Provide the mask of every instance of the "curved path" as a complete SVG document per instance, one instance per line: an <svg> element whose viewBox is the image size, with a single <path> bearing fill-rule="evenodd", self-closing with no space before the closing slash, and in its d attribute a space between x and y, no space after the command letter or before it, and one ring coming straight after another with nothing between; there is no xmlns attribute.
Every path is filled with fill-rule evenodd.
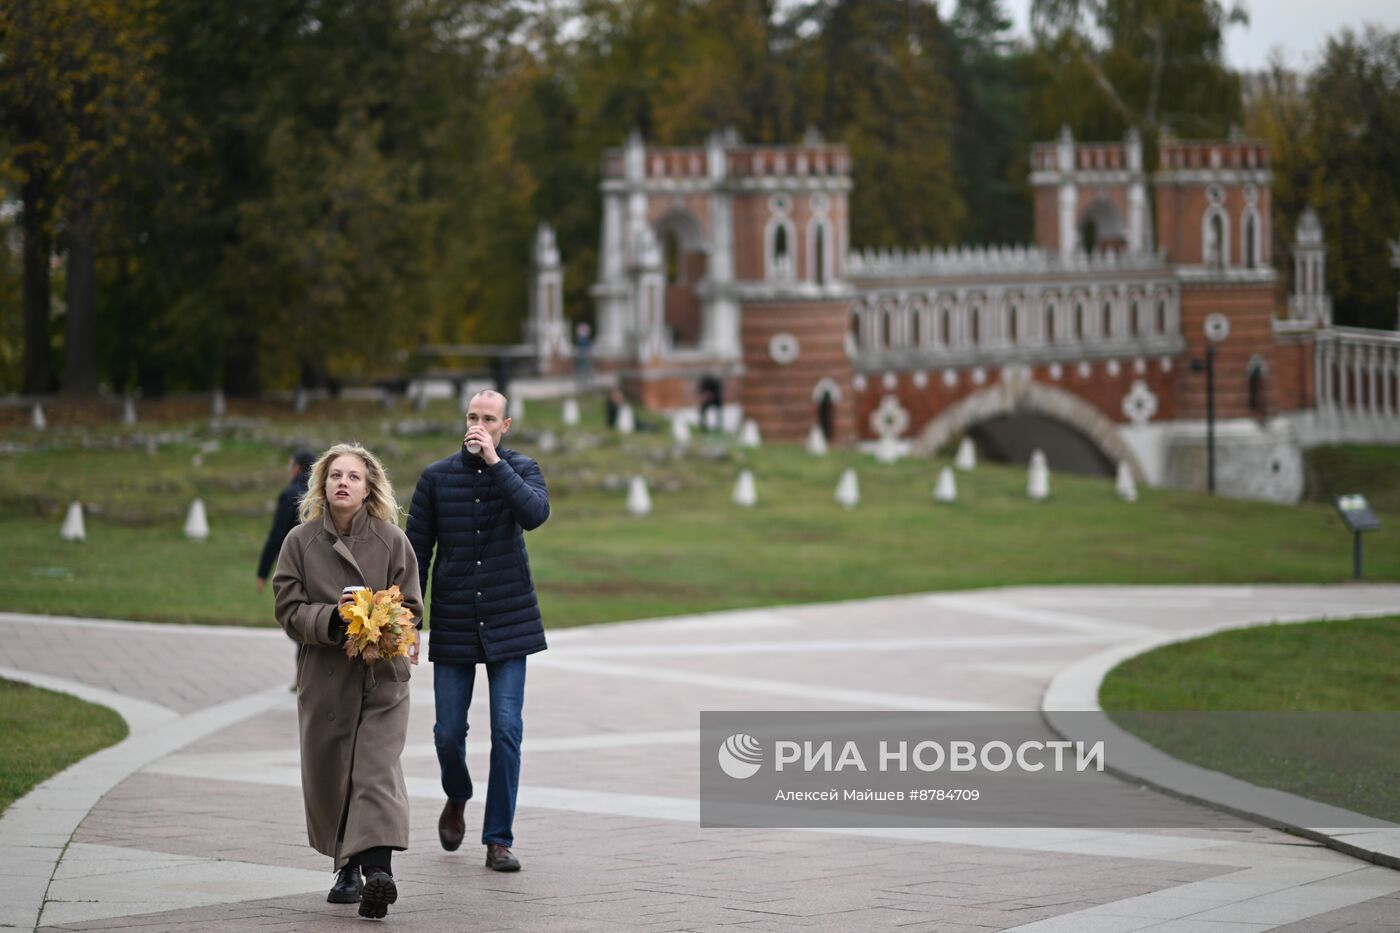
<svg viewBox="0 0 1400 933"><path fill-rule="evenodd" d="M1400 874L1264 828L1197 831L700 829L697 822L698 710L1036 709L1051 678L1085 657L1158 635L1264 621L1399 613L1398 586L1021 588L749 611L553 632L550 651L530 660L524 771L515 836L525 872L504 876L484 870L477 846L446 854L437 847L435 825L441 798L431 740L431 668L417 674L405 769L413 802L411 849L395 861L403 895L390 918L401 930L880 930L1075 933L1393 932L1400 928ZM301 806L290 642L279 632L0 615L0 675L70 690L118 709L132 725L132 736L41 786L0 818L0 867L8 881L0 929L338 930L353 921L355 909L325 904L329 865L306 846ZM468 747L483 788L485 772L485 709L478 709ZM469 839L482 811L475 800L469 807Z"/></svg>

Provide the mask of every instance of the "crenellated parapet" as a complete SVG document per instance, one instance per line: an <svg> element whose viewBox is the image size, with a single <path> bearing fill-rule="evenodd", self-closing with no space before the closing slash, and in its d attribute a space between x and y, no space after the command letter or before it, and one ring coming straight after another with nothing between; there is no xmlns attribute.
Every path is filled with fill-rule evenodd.
<svg viewBox="0 0 1400 933"><path fill-rule="evenodd" d="M859 285L864 280L919 278L946 278L987 275L1055 275L1085 273L1109 273L1126 270L1138 271L1165 268L1165 257L1159 254L1104 252L1087 254L1081 250L1064 255L1027 244L942 247L911 250L880 248L854 251L847 256L847 277Z"/></svg>
<svg viewBox="0 0 1400 933"><path fill-rule="evenodd" d="M603 182L626 180L644 182L782 179L789 182L802 179L825 179L844 189L849 186L850 158L845 146L833 144L774 145L762 146L725 146L721 139L719 160L711 159L704 147L648 147L638 156L629 161L627 148L606 150L603 159Z"/></svg>
<svg viewBox="0 0 1400 933"><path fill-rule="evenodd" d="M1158 180L1173 181L1178 173L1231 171L1251 174L1268 171L1270 164L1268 144L1261 140L1171 140L1160 142L1157 175Z"/></svg>

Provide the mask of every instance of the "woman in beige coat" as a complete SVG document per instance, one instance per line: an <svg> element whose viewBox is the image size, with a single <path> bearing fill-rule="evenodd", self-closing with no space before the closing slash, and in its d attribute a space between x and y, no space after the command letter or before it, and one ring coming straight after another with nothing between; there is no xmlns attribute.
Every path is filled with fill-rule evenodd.
<svg viewBox="0 0 1400 933"><path fill-rule="evenodd" d="M297 682L303 793L310 845L334 859L338 874L327 900L333 903L360 903L359 915L381 919L398 896L391 868L391 851L406 849L409 837L409 805L400 761L408 727L410 663L417 664L417 645L410 658L398 657L369 664L344 654L345 624L338 611L346 586L364 586L378 591L397 584L404 596L404 605L421 625L423 610L415 553L395 521L399 510L389 480L377 458L359 445L340 444L331 448L315 463L300 511L302 523L285 538L273 581L277 620L299 645Z"/></svg>

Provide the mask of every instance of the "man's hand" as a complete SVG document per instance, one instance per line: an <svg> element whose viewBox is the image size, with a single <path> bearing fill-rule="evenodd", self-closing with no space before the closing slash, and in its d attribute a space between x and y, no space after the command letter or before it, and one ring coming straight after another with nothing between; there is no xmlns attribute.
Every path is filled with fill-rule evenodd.
<svg viewBox="0 0 1400 933"><path fill-rule="evenodd" d="M464 443L474 443L480 446L480 456L488 466L494 466L500 459L489 434L485 428L478 424L470 427L464 437Z"/></svg>
<svg viewBox="0 0 1400 933"><path fill-rule="evenodd" d="M261 594L264 590L266 582L266 578L262 577L258 577L256 580L256 593Z"/></svg>

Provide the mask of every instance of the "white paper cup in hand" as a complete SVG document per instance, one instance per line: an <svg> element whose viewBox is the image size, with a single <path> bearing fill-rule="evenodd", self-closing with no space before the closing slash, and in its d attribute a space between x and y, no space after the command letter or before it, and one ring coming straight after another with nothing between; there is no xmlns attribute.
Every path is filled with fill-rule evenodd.
<svg viewBox="0 0 1400 933"><path fill-rule="evenodd" d="M467 452L474 455L479 455L481 451L481 445L474 442L470 442L466 444Z"/></svg>
<svg viewBox="0 0 1400 933"><path fill-rule="evenodd" d="M350 596L359 591L365 590L366 591L370 589L369 587L357 585L343 587L341 601L343 602L347 596Z"/></svg>

